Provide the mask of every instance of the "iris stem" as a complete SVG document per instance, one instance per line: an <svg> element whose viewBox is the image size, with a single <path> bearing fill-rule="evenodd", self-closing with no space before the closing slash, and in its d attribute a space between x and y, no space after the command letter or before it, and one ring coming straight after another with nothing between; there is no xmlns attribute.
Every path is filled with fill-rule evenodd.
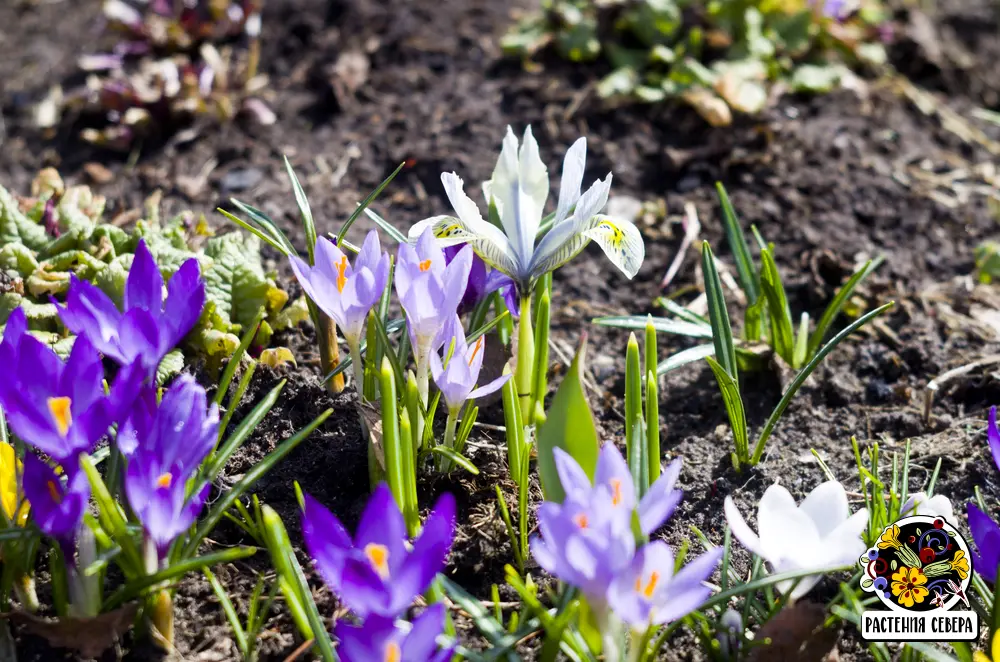
<svg viewBox="0 0 1000 662"><path fill-rule="evenodd" d="M455 445L456 431L459 409L449 409L446 422L444 445L450 449L455 450ZM446 473L451 470L453 462L445 456L439 456L439 469L442 473Z"/></svg>
<svg viewBox="0 0 1000 662"><path fill-rule="evenodd" d="M530 425L533 419L533 401L532 394L534 383L533 377L535 357L534 336L531 317L531 299L530 295L521 296L520 307L520 318L518 324L518 348L515 381L522 419L525 426Z"/></svg>

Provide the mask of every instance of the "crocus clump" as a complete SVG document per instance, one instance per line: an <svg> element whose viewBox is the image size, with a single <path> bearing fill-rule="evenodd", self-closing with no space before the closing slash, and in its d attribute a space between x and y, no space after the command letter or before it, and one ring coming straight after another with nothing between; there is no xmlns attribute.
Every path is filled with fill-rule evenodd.
<svg viewBox="0 0 1000 662"><path fill-rule="evenodd" d="M648 535L660 527L673 512L681 497L681 491L674 488L681 467L680 460L675 460L638 503L627 464L614 445L604 444L599 455L593 484L575 460L561 449L554 449L556 467L565 495L563 503L545 502L538 507L540 536L531 541L532 554L541 567L558 578L578 588L598 614L606 614L609 608L618 618L640 632L650 626L679 618L697 607L709 593L701 584L710 576L721 557L722 550L713 550L701 556L675 575L673 557L666 543L649 543L636 550L636 536L632 523L637 513L642 533Z"/></svg>
<svg viewBox="0 0 1000 662"><path fill-rule="evenodd" d="M989 584L996 584L1000 564L1000 526L987 514L982 511L974 504L970 502L967 507L967 512L969 527L978 552L970 552L973 567Z"/></svg>
<svg viewBox="0 0 1000 662"><path fill-rule="evenodd" d="M446 493L439 499L425 523L421 534L408 550L405 522L388 486L381 483L373 493L362 516L353 540L337 517L310 496L305 496L303 519L303 535L307 549L325 583L359 617L364 619L372 615L390 619L398 617L412 602L416 596L427 590L436 575L442 570L453 539L455 523L455 499Z"/></svg>
<svg viewBox="0 0 1000 662"><path fill-rule="evenodd" d="M390 262L389 254L381 252L377 231L372 230L367 236L353 265L349 261L347 256L334 243L323 237L318 238L315 248L315 265L311 266L297 256L291 256L291 265L298 281L309 298L340 327L353 356L357 355L368 313L381 297L388 281Z"/></svg>
<svg viewBox="0 0 1000 662"><path fill-rule="evenodd" d="M767 489L759 502L757 516L759 535L749 527L730 496L725 499L725 515L734 536L751 552L768 561L774 572L805 571L852 565L866 549L860 535L868 523L868 512L865 508L851 515L845 490L838 481L828 481L816 487L798 506L786 488L776 484ZM819 581L821 576L817 574L796 581L791 580L777 583L777 588L783 592L791 591L790 598L797 599L804 597Z"/></svg>
<svg viewBox="0 0 1000 662"><path fill-rule="evenodd" d="M476 389L485 352L485 336L480 336L471 346L467 343L460 319L455 315L447 328L450 333L444 344L445 361L435 352L430 355L430 365L433 378L440 391L450 413L457 414L467 400L479 398L496 391L510 378L509 374L501 376Z"/></svg>
<svg viewBox="0 0 1000 662"><path fill-rule="evenodd" d="M67 463L61 467L62 477L48 464L29 453L25 455L23 485L25 497L32 506L32 519L41 531L59 543L67 559L72 559L74 547L91 494L91 488L86 474L76 465Z"/></svg>
<svg viewBox="0 0 1000 662"><path fill-rule="evenodd" d="M73 277L67 296L66 305L59 308L60 318L70 331L86 339L103 354L124 367L138 362L145 379L153 379L160 362L191 330L200 316L205 303L205 288L196 259L189 259L177 270L167 285L167 298L163 299L163 278L144 241L140 239L127 280L121 309L103 292L94 285Z"/></svg>
<svg viewBox="0 0 1000 662"><path fill-rule="evenodd" d="M138 399L129 420L129 435L133 441L127 445L129 460L124 482L125 491L132 509L143 526L147 541L155 548L159 558L163 558L171 543L193 523L202 509L209 490L208 483L189 495L187 485L218 440L219 409L214 403L208 407L205 390L191 377L185 374L174 381L157 406L152 387Z"/></svg>
<svg viewBox="0 0 1000 662"><path fill-rule="evenodd" d="M644 257L644 244L638 230L631 222L602 215L611 186L611 173L581 194L586 158L586 140L578 139L567 152L564 160L558 205L549 230L536 245L549 192L549 177L530 127L526 128L521 145L509 126L492 177L483 187L491 218L498 216L502 229L484 219L474 201L464 192L462 179L456 173L442 173L442 182L456 215L435 217L422 221L411 228L411 239L433 226L449 243L468 243L488 265L511 277L522 297L530 292L536 280L571 260L592 240L598 243L612 262L630 279L635 276Z"/></svg>

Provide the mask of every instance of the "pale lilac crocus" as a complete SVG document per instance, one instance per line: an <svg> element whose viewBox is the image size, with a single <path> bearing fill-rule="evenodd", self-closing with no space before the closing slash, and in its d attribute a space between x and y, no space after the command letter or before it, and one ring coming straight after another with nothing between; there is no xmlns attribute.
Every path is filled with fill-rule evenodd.
<svg viewBox="0 0 1000 662"><path fill-rule="evenodd" d="M429 607L413 621L408 630L397 625L392 619L372 615L359 626L353 626L343 620L337 623L334 634L339 642L337 652L342 662L447 662L453 655L454 645L440 648L436 640L443 633L445 622L445 609L443 604L439 603Z"/></svg>
<svg viewBox="0 0 1000 662"><path fill-rule="evenodd" d="M382 253L377 231L373 230L368 234L352 266L347 256L336 244L324 237L318 237L315 247L315 265L311 266L299 257L291 255L291 265L297 279L310 300L339 326L350 350L356 376L360 368L360 345L368 313L381 297L388 281L390 266L389 253Z"/></svg>
<svg viewBox="0 0 1000 662"><path fill-rule="evenodd" d="M652 625L660 625L676 620L697 609L711 593L711 589L705 583L714 571L723 554L723 548L713 548L692 561L675 574L675 559L668 544L661 541L654 541L643 546L636 554L630 566L615 577L608 590L608 604L616 616L637 632L643 632Z"/></svg>
<svg viewBox="0 0 1000 662"><path fill-rule="evenodd" d="M471 346L467 343L460 319L455 315L449 325L450 336L445 339L442 349L445 355L446 362L434 351L430 357L430 367L435 383L441 392L449 411L457 414L467 400L479 398L497 391L511 376L503 375L476 389L485 351L485 336L480 336Z"/></svg>
<svg viewBox="0 0 1000 662"><path fill-rule="evenodd" d="M992 406L989 411L987 429L987 440L993 460L999 471L1000 469L1000 431L997 424L997 410L996 406Z"/></svg>
<svg viewBox="0 0 1000 662"><path fill-rule="evenodd" d="M637 509L642 532L647 535L659 528L675 509L682 494L673 488L680 471L680 459L673 462L637 506L635 490L625 461L613 444L605 444L599 456L593 484L576 461L562 449L554 449L556 467L565 495L563 503L546 502L540 505L538 511L540 536L531 540L531 550L538 564L551 574L579 588L596 609L605 604L607 587L614 577L630 565L636 546L632 522Z"/></svg>

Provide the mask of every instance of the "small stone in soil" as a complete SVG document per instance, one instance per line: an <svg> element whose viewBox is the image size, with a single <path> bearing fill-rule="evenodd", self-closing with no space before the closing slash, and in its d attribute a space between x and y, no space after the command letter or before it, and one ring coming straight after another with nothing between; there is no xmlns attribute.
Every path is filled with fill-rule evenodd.
<svg viewBox="0 0 1000 662"><path fill-rule="evenodd" d="M870 380L866 387L866 400L871 404L884 404L890 402L893 397L893 391L891 387L882 380L876 378Z"/></svg>
<svg viewBox="0 0 1000 662"><path fill-rule="evenodd" d="M231 192L241 192L253 187L263 179L263 174L259 169L251 167L244 169L235 169L231 170L224 175L219 182L219 186L223 194Z"/></svg>

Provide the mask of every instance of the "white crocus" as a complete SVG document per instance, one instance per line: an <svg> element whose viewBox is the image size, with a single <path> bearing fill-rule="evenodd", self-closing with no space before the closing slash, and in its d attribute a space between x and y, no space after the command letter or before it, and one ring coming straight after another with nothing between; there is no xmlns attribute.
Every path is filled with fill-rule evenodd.
<svg viewBox="0 0 1000 662"><path fill-rule="evenodd" d="M575 256L591 241L597 242L611 261L630 279L635 276L644 258L644 243L638 230L632 222L603 215L611 185L611 173L581 194L586 158L586 138L580 138L569 148L564 159L560 191L556 211L547 232L538 240L549 190L548 171L540 157L538 145L528 126L521 144L509 126L490 182L482 184L491 220L485 220L476 204L464 191L462 179L456 173L442 173L442 183L457 216L437 216L422 221L411 228L409 235L411 240L419 236L428 225L435 227L435 234L447 244L469 243L486 263L511 277L518 285L522 293L527 292L537 279L564 264Z"/></svg>
<svg viewBox="0 0 1000 662"><path fill-rule="evenodd" d="M943 495L936 495L929 498L923 491L910 496L900 511L901 518L914 515L934 517L940 517L949 522L953 522L953 508L949 499Z"/></svg>
<svg viewBox="0 0 1000 662"><path fill-rule="evenodd" d="M786 488L776 484L766 490L758 505L757 534L749 527L730 496L725 499L725 515L733 534L748 550L766 560L771 566L774 573L815 570L854 564L866 548L860 536L868 521L868 509L863 509L851 516L844 488L836 481L828 481L818 486L798 505ZM799 599L808 593L820 580L818 575L801 578L789 596L793 599ZM783 592L790 591L795 581L778 582L777 589Z"/></svg>

